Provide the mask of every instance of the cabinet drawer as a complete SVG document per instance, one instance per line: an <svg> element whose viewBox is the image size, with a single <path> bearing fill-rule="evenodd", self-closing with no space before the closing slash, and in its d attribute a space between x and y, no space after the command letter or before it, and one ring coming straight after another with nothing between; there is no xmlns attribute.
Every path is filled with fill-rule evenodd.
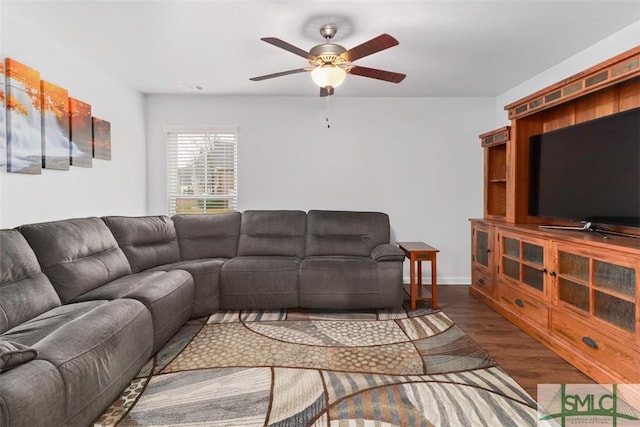
<svg viewBox="0 0 640 427"><path fill-rule="evenodd" d="M548 328L548 309L545 303L507 284L498 282L497 287L498 298L500 303L507 306L513 311L519 313L529 321L538 325L544 328Z"/></svg>
<svg viewBox="0 0 640 427"><path fill-rule="evenodd" d="M489 296L493 296L493 281L490 275L483 271L478 268L472 268L472 281L471 286L483 293Z"/></svg>
<svg viewBox="0 0 640 427"><path fill-rule="evenodd" d="M619 334L614 334L599 330L597 326L592 325L569 313L552 310L552 332L556 337L569 344L587 358L598 362L612 370L625 375L628 383L640 383L640 372L637 365L640 358L640 353L632 348L621 343L623 339Z"/></svg>

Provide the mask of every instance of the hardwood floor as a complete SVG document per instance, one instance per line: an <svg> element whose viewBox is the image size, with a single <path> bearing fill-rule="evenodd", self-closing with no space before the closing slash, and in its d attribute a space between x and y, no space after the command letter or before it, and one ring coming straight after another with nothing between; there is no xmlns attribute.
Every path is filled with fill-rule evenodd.
<svg viewBox="0 0 640 427"><path fill-rule="evenodd" d="M537 395L537 384L557 384L592 383L595 382L566 362L546 347L528 335L490 308L468 293L468 286L462 285L445 285L438 287L438 302L439 308L473 339L535 399Z"/></svg>

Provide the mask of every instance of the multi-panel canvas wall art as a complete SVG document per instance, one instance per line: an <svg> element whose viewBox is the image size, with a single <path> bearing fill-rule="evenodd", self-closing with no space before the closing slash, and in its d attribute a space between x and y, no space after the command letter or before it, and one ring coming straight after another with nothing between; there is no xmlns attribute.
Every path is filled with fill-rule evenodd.
<svg viewBox="0 0 640 427"><path fill-rule="evenodd" d="M69 112L70 124L71 166L92 167L93 148L92 147L92 126L91 105L71 97L69 99Z"/></svg>
<svg viewBox="0 0 640 427"><path fill-rule="evenodd" d="M0 167L5 166L7 157L6 150L6 102L5 81L5 77L4 64L0 62Z"/></svg>
<svg viewBox="0 0 640 427"><path fill-rule="evenodd" d="M92 117L93 127L93 157L97 159L111 160L111 139L110 122L96 117Z"/></svg>
<svg viewBox="0 0 640 427"><path fill-rule="evenodd" d="M65 170L69 170L70 160L69 119L69 109L68 92L67 90L49 82L42 80L41 85L42 119L42 166L47 169Z"/></svg>
<svg viewBox="0 0 640 427"><path fill-rule="evenodd" d="M92 109L91 105L69 96L68 90L47 81L41 80L39 71L10 58L6 58L3 64L0 60L0 168L5 165L8 172L40 174L43 168L57 170L69 170L71 166L92 167L92 158L111 160L111 141L110 122L92 116Z"/></svg>
<svg viewBox="0 0 640 427"><path fill-rule="evenodd" d="M40 74L37 70L11 59L5 61L6 74L7 104L7 171L14 172L36 174L41 173L42 155L41 132Z"/></svg>

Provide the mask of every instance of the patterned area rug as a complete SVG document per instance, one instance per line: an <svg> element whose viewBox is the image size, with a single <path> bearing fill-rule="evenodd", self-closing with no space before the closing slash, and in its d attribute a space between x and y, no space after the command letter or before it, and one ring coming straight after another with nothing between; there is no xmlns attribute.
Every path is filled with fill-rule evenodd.
<svg viewBox="0 0 640 427"><path fill-rule="evenodd" d="M364 312L273 311L223 312L187 323L157 355L152 358L122 395L95 423L101 426L314 426L465 426L536 426L536 402L475 343L442 312L425 309L410 311L401 309Z"/></svg>

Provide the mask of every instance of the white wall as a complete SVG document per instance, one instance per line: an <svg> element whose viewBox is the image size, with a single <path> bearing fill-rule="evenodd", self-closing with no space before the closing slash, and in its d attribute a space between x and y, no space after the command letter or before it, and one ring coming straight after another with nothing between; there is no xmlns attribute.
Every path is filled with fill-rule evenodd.
<svg viewBox="0 0 640 427"><path fill-rule="evenodd" d="M468 218L482 216L482 153L477 135L492 127L494 102L492 98L370 98L258 97L158 96L147 97L148 173L148 210L150 214L167 213L164 127L168 125L213 126L238 126L239 210L256 209L317 209L375 210L389 213L392 225L392 239L399 241L424 241L440 249L438 264L439 281L443 283L470 283L470 229ZM326 116L332 126L327 129ZM425 263L425 276L430 273Z"/></svg>
<svg viewBox="0 0 640 427"><path fill-rule="evenodd" d="M584 70L639 45L640 41L640 20L636 22L569 58L496 97L496 128L509 124L507 112L503 109L505 105L509 104Z"/></svg>
<svg viewBox="0 0 640 427"><path fill-rule="evenodd" d="M0 60L9 57L39 70L42 78L67 89L70 96L91 104L93 115L111 122L112 161L94 160L92 168L71 167L70 171L43 170L42 175L29 175L0 171L0 228L7 228L27 223L77 217L115 214L130 215L142 215L146 213L146 146L144 120L144 97L137 92L65 48L54 43L35 29L26 26L21 22L28 22L28 17L10 16L5 8L0 16Z"/></svg>
<svg viewBox="0 0 640 427"><path fill-rule="evenodd" d="M70 95L92 104L94 114L112 122L113 161L95 160L93 169L75 168L68 172L43 170L42 175L11 174L0 170L0 227L11 227L25 223L91 215L137 215L166 213L166 161L163 129L164 125L237 125L239 130L239 209L335 209L378 210L390 213L393 240L423 240L439 248L439 280L443 283L470 283L468 218L482 216L482 152L476 135L509 122L502 106L636 45L640 31L640 21L495 98L380 98L250 97L150 96L145 104L145 97L25 24L29 18L10 16L0 7L0 56L12 57L39 70L44 78L70 90ZM328 115L331 127L325 127Z"/></svg>

